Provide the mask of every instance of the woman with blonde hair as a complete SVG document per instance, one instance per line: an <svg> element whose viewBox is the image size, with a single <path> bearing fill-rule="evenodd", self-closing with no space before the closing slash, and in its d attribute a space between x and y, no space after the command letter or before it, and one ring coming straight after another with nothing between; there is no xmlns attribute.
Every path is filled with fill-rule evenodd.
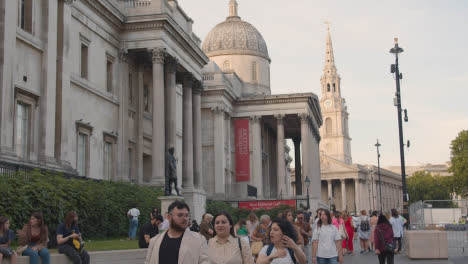
<svg viewBox="0 0 468 264"><path fill-rule="evenodd" d="M248 216L248 220L246 221L246 225L249 235L249 236L253 236L252 235L257 227L259 223L259 220L255 213L251 212Z"/></svg>

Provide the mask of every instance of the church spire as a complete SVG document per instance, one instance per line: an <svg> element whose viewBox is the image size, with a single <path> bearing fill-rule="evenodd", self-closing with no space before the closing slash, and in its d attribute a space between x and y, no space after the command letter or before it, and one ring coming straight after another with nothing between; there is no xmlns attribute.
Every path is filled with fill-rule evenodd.
<svg viewBox="0 0 468 264"><path fill-rule="evenodd" d="M229 5L229 17L238 17L238 4L236 0L230 0Z"/></svg>
<svg viewBox="0 0 468 264"><path fill-rule="evenodd" d="M336 73L336 68L335 64L334 55L333 49L331 36L330 29L330 23L326 21L327 29L326 49L325 64L324 70L326 74L329 73Z"/></svg>

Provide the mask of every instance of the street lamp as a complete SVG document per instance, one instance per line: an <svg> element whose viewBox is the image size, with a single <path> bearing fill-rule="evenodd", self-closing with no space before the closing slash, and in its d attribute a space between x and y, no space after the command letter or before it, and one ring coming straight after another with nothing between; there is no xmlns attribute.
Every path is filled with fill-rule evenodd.
<svg viewBox="0 0 468 264"><path fill-rule="evenodd" d="M309 187L311 182L308 176L306 176L305 181L304 181L306 185L307 191L307 210L311 209L310 208L309 192Z"/></svg>
<svg viewBox="0 0 468 264"><path fill-rule="evenodd" d="M399 135L400 152L401 168L402 183L403 191L403 216L407 219L409 219L408 214L408 201L409 199L407 191L406 180L405 164L404 149L403 137L402 118L402 112L404 112L405 116L405 122L409 121L408 120L407 113L406 109L402 111L401 103L400 83L400 79L402 79L402 75L399 71L399 67L398 54L405 51L398 45L398 38L394 38L394 47L390 51L390 53L395 54L395 64L391 64L391 72L394 76L396 81L396 92L395 105L397 108L398 117Z"/></svg>
<svg viewBox="0 0 468 264"><path fill-rule="evenodd" d="M375 145L377 149L378 164L378 168L379 186L379 190L380 210L381 215L382 213L382 198L381 181L380 164L380 155L379 148L381 145L377 138L377 143Z"/></svg>

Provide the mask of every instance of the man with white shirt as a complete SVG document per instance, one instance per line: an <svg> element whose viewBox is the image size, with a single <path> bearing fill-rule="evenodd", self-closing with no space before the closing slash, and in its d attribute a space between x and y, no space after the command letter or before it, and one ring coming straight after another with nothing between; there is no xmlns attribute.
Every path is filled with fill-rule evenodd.
<svg viewBox="0 0 468 264"><path fill-rule="evenodd" d="M136 233L138 226L138 218L140 214L140 212L135 206L127 212L127 215L129 219L129 227L128 240L134 240L136 237Z"/></svg>

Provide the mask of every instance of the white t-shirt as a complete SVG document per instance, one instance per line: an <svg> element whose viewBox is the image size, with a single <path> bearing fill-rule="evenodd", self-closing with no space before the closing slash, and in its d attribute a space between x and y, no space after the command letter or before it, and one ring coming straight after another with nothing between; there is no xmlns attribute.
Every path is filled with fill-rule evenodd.
<svg viewBox="0 0 468 264"><path fill-rule="evenodd" d="M317 226L314 231L312 239L314 241L318 240L317 257L326 258L332 258L338 256L336 245L336 240L341 240L341 237L337 228L332 224L327 225L323 225L320 227Z"/></svg>
<svg viewBox="0 0 468 264"><path fill-rule="evenodd" d="M132 216L134 218L138 219L139 214L140 216L140 212L137 208L133 208L129 210L127 214Z"/></svg>
<svg viewBox="0 0 468 264"><path fill-rule="evenodd" d="M286 247L285 249L288 254L283 258L277 258L272 261L271 264L293 264L293 261ZM268 245L267 245L263 247L259 253L259 255L267 255L267 253ZM270 254L270 255L274 254L277 250L274 246Z"/></svg>
<svg viewBox="0 0 468 264"><path fill-rule="evenodd" d="M389 221L392 227L393 231L394 237L402 237L404 230L404 221L400 215L399 214L398 218L393 217L390 217L390 221Z"/></svg>
<svg viewBox="0 0 468 264"><path fill-rule="evenodd" d="M162 223L159 226L159 231L161 232L166 230L169 229L169 225L170 225L169 221L166 219L164 219Z"/></svg>

